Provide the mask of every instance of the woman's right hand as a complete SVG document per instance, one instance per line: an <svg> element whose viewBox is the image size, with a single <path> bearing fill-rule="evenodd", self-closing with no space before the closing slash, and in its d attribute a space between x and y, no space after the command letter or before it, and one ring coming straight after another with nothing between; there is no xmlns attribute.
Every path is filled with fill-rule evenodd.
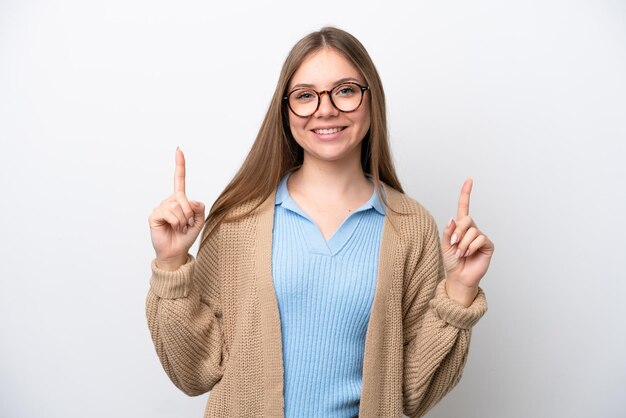
<svg viewBox="0 0 626 418"><path fill-rule="evenodd" d="M202 202L188 201L185 192L185 160L182 152L177 146L175 159L176 163L174 179L174 194L165 199L159 206L155 208L149 217L149 221L152 243L156 253L156 261L157 267L167 270L175 270L186 263L189 250L203 228L205 221L205 206Z"/></svg>

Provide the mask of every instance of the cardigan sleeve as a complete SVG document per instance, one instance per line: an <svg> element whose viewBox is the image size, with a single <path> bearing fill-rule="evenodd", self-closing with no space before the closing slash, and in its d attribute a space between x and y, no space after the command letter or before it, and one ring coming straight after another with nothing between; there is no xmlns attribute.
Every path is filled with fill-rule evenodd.
<svg viewBox="0 0 626 418"><path fill-rule="evenodd" d="M404 414L411 418L423 416L459 382L467 358L472 326L476 324L485 312L487 308L485 296L481 288L472 304L467 308L448 297L445 288L445 272L437 228L434 220L428 213L425 235L418 263L409 283L404 299L408 306L403 322L405 339L404 344L403 403Z"/></svg>
<svg viewBox="0 0 626 418"><path fill-rule="evenodd" d="M175 271L167 271L158 268L154 259L151 264L152 274L146 304L147 322L157 354L164 369L171 380L177 387L190 396L199 395L208 391L221 379L226 355L222 328L219 284L217 279L218 267L217 259L218 253L215 239L208 239L205 245L200 248L197 259L188 254L188 262Z"/></svg>

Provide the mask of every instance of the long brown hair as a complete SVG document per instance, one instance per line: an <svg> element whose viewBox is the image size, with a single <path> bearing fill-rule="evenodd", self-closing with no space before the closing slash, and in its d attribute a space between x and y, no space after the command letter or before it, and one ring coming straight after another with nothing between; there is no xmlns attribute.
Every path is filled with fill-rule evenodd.
<svg viewBox="0 0 626 418"><path fill-rule="evenodd" d="M368 53L361 43L349 33L335 27L324 27L319 31L311 33L297 42L288 55L283 65L277 85L270 104L255 141L243 164L230 182L214 203L208 215L201 245L221 222L228 222L243 218L261 205L275 190L283 176L289 171L293 171L303 164L303 150L296 142L288 125L287 107L284 98L290 80L303 61L312 53L324 48L332 48L345 56L361 73L369 87L370 101L370 127L361 144L361 161L364 172L371 175L380 197L384 202L384 197L381 193L381 181L403 193L392 162L388 139L384 90L378 73ZM231 210L248 201L255 201L250 210L244 213L233 214Z"/></svg>

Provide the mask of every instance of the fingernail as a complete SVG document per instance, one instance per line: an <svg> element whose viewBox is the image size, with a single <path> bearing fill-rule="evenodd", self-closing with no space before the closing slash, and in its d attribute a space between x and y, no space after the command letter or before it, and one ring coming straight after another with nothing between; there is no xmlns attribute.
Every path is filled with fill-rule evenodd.
<svg viewBox="0 0 626 418"><path fill-rule="evenodd" d="M188 221L188 225L191 227L193 227L194 223L194 218L192 217L190 217Z"/></svg>
<svg viewBox="0 0 626 418"><path fill-rule="evenodd" d="M450 218L450 219L447 225L447 228L450 228L451 224L452 224L453 218Z"/></svg>
<svg viewBox="0 0 626 418"><path fill-rule="evenodd" d="M452 235L450 245L454 245L457 241L458 240L458 236L456 233Z"/></svg>
<svg viewBox="0 0 626 418"><path fill-rule="evenodd" d="M459 258L461 254L461 250L459 249L458 248L455 254L455 257L458 258Z"/></svg>
<svg viewBox="0 0 626 418"><path fill-rule="evenodd" d="M183 229L183 233L186 233L188 229L187 225L185 225Z"/></svg>
<svg viewBox="0 0 626 418"><path fill-rule="evenodd" d="M467 257L469 253L469 249L465 252L464 257Z"/></svg>

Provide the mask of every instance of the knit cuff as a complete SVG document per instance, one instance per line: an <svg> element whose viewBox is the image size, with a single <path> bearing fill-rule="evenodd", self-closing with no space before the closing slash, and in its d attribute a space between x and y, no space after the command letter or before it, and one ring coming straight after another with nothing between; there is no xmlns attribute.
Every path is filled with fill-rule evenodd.
<svg viewBox="0 0 626 418"><path fill-rule="evenodd" d="M471 329L487 311L487 306L485 294L481 288L478 289L478 293L475 299L469 307L464 306L454 300L449 298L445 289L446 278L437 285L435 297L430 301L430 305L440 319L455 327L462 329Z"/></svg>
<svg viewBox="0 0 626 418"><path fill-rule="evenodd" d="M192 278L195 265L195 260L193 256L188 253L188 258L186 263L176 270L172 271L161 269L156 266L156 258L151 263L152 275L150 281L151 290L160 298L171 299L181 298L187 296L191 287Z"/></svg>

